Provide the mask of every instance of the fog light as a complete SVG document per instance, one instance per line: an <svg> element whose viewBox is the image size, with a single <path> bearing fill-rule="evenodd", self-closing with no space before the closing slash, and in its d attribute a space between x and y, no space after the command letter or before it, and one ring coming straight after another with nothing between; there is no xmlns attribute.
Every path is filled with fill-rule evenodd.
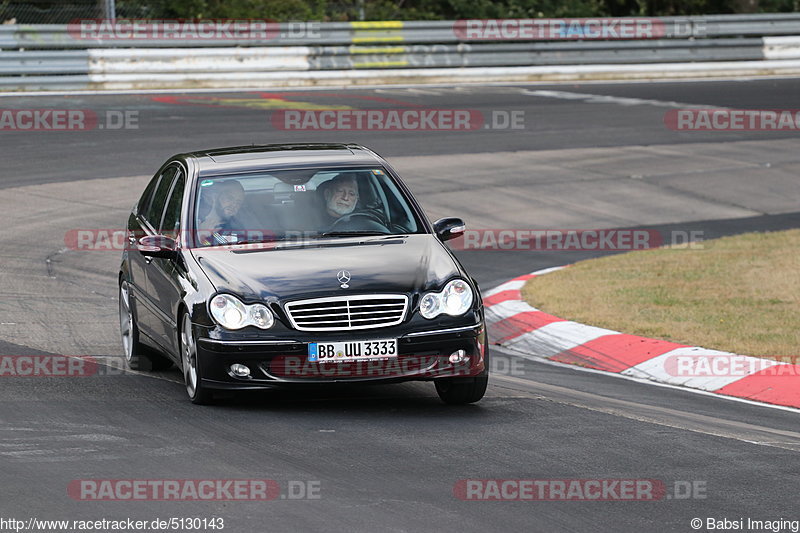
<svg viewBox="0 0 800 533"><path fill-rule="evenodd" d="M465 350L458 350L454 352L449 356L449 362L452 364L456 364L461 363L468 359Z"/></svg>
<svg viewBox="0 0 800 533"><path fill-rule="evenodd" d="M250 369L246 365L240 364L232 364L230 367L231 372L238 377L248 377L250 374Z"/></svg>

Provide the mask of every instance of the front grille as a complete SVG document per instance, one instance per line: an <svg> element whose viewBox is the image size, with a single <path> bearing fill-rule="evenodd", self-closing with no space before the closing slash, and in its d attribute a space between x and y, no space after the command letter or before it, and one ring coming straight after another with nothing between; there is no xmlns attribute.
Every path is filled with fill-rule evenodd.
<svg viewBox="0 0 800 533"><path fill-rule="evenodd" d="M355 296L322 298L302 300L285 304L287 314L292 324L296 329L304 331L324 331L364 329L390 326L400 324L404 319L408 303L408 297L404 295L353 295Z"/></svg>

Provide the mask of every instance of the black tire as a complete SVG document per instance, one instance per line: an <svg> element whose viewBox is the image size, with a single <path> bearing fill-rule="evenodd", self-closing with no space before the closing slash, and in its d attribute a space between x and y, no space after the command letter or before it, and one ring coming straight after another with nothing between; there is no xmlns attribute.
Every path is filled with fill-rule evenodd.
<svg viewBox="0 0 800 533"><path fill-rule="evenodd" d="M450 405L460 405L474 403L482 399L486 391L488 383L488 375L471 378L444 378L435 380L436 391L443 402Z"/></svg>
<svg viewBox="0 0 800 533"><path fill-rule="evenodd" d="M201 366L198 361L197 345L190 319L188 313L184 313L181 318L180 325L180 340L181 362L187 393L192 403L199 405L206 405L212 403L214 398L213 391L202 384Z"/></svg>
<svg viewBox="0 0 800 533"><path fill-rule="evenodd" d="M167 358L157 353L148 347L142 344L139 338L139 332L136 318L135 307L132 302L129 283L123 280L120 284L119 297L119 307L120 331L124 354L128 367L133 370L143 371L162 370L172 366L172 362Z"/></svg>

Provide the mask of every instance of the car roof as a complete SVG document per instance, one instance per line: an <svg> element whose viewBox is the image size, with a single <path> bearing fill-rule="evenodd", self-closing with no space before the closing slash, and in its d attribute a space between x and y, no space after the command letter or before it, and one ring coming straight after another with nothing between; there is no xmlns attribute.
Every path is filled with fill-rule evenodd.
<svg viewBox="0 0 800 533"><path fill-rule="evenodd" d="M385 163L379 156L367 148L356 144L312 143L300 144L276 144L241 146L203 150L187 153L182 156L194 159L200 175L228 174L280 168L304 168L325 166L372 165Z"/></svg>

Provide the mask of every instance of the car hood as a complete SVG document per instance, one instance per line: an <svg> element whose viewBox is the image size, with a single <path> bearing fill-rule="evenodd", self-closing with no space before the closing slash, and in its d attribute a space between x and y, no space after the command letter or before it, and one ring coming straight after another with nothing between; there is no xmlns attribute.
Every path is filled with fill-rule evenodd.
<svg viewBox="0 0 800 533"><path fill-rule="evenodd" d="M464 274L441 242L433 234L348 239L334 239L289 246L255 250L213 248L195 249L193 253L217 291L232 293L249 300L269 301L363 293L410 293L438 288L449 278ZM347 288L342 288L336 274L343 270L349 271L351 277Z"/></svg>

